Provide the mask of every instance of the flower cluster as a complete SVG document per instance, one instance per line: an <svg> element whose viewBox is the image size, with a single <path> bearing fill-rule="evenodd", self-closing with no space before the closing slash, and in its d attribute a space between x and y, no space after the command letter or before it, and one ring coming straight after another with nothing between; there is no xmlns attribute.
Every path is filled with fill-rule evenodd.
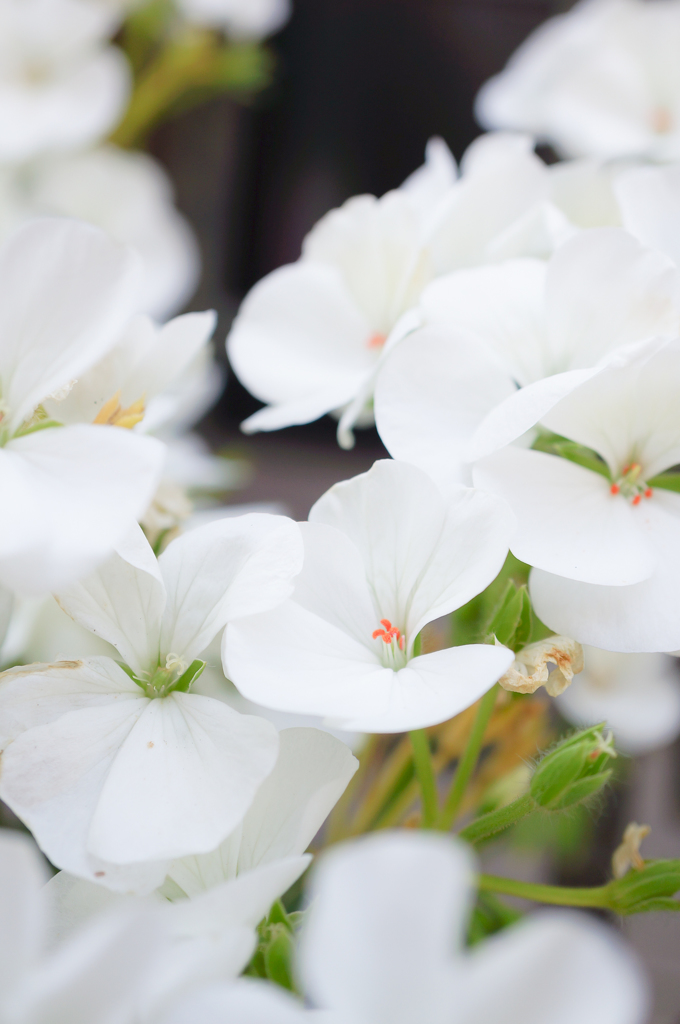
<svg viewBox="0 0 680 1024"><path fill-rule="evenodd" d="M677 909L680 862L643 859L639 848L650 827L631 822L613 859L612 878L591 889L539 885L482 873L471 850L529 818L548 822L586 806L616 780L617 749L636 755L668 742L680 731L680 692L670 656L680 648L680 235L680 164L643 164L642 154L674 158L673 152L619 141L630 161L605 164L572 103L572 120L583 124L581 159L548 166L534 153L534 137L501 132L481 136L457 165L441 139L428 143L425 165L385 197L359 196L326 215L307 237L300 260L265 277L246 298L226 342L236 373L265 404L243 427L269 431L334 413L341 446L351 446L354 429L374 421L390 457L322 494L303 523L270 513L212 514L197 525L179 483L225 477L184 432L216 393L209 346L216 319L211 310L154 323L147 262L96 226L66 217L34 217L11 232L0 254L0 474L6 482L0 557L0 798L33 837L0 833L0 1017L15 1024L181 1024L273 1020L298 1024L321 1011L353 1023L422 1021L644 1024L647 987L634 957L606 926L564 910L524 920L504 896L623 914ZM113 165L155 174L143 155L109 149L84 150L113 126L125 97L125 63L109 39L122 20L134 36L136 11L93 0L0 0L6 156L51 212L78 213L58 193L86 201L90 166L114 208ZM676 1L588 0L530 42L480 100L480 110L513 110L528 93L544 121L496 120L559 141L565 90L580 94L594 74L587 59L648 61L653 42L663 51ZM286 3L183 0L158 7L174 26L192 18L201 55L212 54L218 28L243 45L282 24ZM316 849L350 839L321 854L310 884L300 882ZM577 731L559 730L549 699ZM48 882L37 846L56 871Z"/></svg>

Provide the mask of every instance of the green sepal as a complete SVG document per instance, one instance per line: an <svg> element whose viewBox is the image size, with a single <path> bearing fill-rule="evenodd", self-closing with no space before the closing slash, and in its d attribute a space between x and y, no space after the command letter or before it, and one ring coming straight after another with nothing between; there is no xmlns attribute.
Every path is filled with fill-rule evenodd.
<svg viewBox="0 0 680 1024"><path fill-rule="evenodd" d="M540 451L566 459L607 478L611 479L610 471L607 465L595 451L561 436L542 431L532 445L533 450Z"/></svg>
<svg viewBox="0 0 680 1024"><path fill-rule="evenodd" d="M544 756L535 768L530 785L530 794L537 804L547 810L561 810L582 802L600 791L610 780L612 772L607 766L614 753L608 749L602 733L603 725L599 725L575 733L563 740Z"/></svg>
<svg viewBox="0 0 680 1024"><path fill-rule="evenodd" d="M516 651L525 646L531 633L532 627L532 608L526 585L518 586L513 580L509 580L489 625L488 632L490 637L494 637L502 644Z"/></svg>
<svg viewBox="0 0 680 1024"><path fill-rule="evenodd" d="M269 926L269 934L268 939L263 949L264 964L267 978L282 987L292 992L296 991L293 968L295 951L295 938L286 923L276 923Z"/></svg>
<svg viewBox="0 0 680 1024"><path fill-rule="evenodd" d="M680 492L680 473L669 472L660 474L646 481L649 487L658 488L675 492Z"/></svg>
<svg viewBox="0 0 680 1024"><path fill-rule="evenodd" d="M680 902L673 898L680 890L680 860L660 859L645 862L644 867L640 869L631 868L624 877L609 883L608 888L611 909L623 915L660 910L680 911Z"/></svg>
<svg viewBox="0 0 680 1024"><path fill-rule="evenodd" d="M122 669L129 678L139 686L146 691L148 681L143 680L136 676L133 670L125 663L119 660L116 660L116 664Z"/></svg>
<svg viewBox="0 0 680 1024"><path fill-rule="evenodd" d="M206 665L205 661L196 658L172 687L172 692L188 692L193 684L199 677L202 673Z"/></svg>
<svg viewBox="0 0 680 1024"><path fill-rule="evenodd" d="M20 426L13 436L15 439L21 437L49 428L62 427L64 423L51 419L43 419L30 424Z"/></svg>

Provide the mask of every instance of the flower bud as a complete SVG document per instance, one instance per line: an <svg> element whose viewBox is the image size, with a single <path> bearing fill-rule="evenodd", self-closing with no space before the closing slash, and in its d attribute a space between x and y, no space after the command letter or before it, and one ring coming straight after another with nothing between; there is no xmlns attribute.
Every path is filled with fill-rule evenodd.
<svg viewBox="0 0 680 1024"><path fill-rule="evenodd" d="M642 868L629 870L625 876L610 883L607 888L609 907L617 913L624 915L643 912L669 910L680 911L680 902L673 897L680 889L680 860L655 860L646 862Z"/></svg>
<svg viewBox="0 0 680 1024"><path fill-rule="evenodd" d="M533 799L540 806L549 810L561 810L582 802L601 790L610 779L612 772L607 766L610 758L617 756L612 744L613 738L611 732L604 736L602 724L571 735L556 746L538 763L531 780L530 792Z"/></svg>

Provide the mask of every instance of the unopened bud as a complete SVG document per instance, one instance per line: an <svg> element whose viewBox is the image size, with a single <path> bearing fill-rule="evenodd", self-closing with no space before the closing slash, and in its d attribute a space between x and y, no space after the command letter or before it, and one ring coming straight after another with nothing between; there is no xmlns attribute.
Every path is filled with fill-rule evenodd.
<svg viewBox="0 0 680 1024"><path fill-rule="evenodd" d="M507 690L523 693L534 693L540 686L544 686L549 694L554 697L562 693L572 682L574 675L582 671L584 666L583 649L578 642L568 637L560 636L553 636L544 640L531 644L517 652L515 660L508 670L499 680L500 685Z"/></svg>
<svg viewBox="0 0 680 1024"><path fill-rule="evenodd" d="M640 870L629 870L625 876L612 882L607 886L610 908L616 912L623 915L653 911L680 911L680 902L674 898L680 889L680 860L656 860L645 862Z"/></svg>
<svg viewBox="0 0 680 1024"><path fill-rule="evenodd" d="M611 733L604 735L602 724L571 735L562 741L539 762L531 779L530 792L537 805L550 810L561 810L580 803L600 791L610 779L612 772L607 766L610 759L617 756L613 746L613 738Z"/></svg>

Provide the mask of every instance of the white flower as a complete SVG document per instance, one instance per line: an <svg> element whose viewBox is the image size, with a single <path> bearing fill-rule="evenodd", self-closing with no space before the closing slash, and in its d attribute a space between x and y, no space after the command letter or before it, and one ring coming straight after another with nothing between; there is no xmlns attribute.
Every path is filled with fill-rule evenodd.
<svg viewBox="0 0 680 1024"><path fill-rule="evenodd" d="M4 674L0 688L3 728L2 797L24 821L54 864L82 877L104 879L115 889L153 888L165 877L168 861L184 855L212 851L238 825L277 758L278 734L265 720L239 714L223 703L187 692L203 664L198 657L227 621L275 606L289 594L303 554L297 526L285 518L254 514L212 523L174 540L157 561L138 527L99 572L59 595L60 603L78 622L116 647L126 667L107 657L19 668ZM155 882L143 862L156 860Z"/></svg>
<svg viewBox="0 0 680 1024"><path fill-rule="evenodd" d="M648 1007L647 990L639 965L614 932L593 919L570 912L546 912L517 924L471 949L464 949L464 937L471 906L474 867L468 848L452 838L413 832L382 833L334 848L316 866L310 917L302 932L300 972L307 1004L349 1024L413 1024L417 1022L469 1024L560 1024L567 1020L586 1024L643 1024ZM245 1021L274 1020L289 1024L313 1022L315 1014L265 986L245 980L230 986L216 986L197 991L162 1018L162 1024L218 1024L225 1020Z"/></svg>
<svg viewBox="0 0 680 1024"><path fill-rule="evenodd" d="M614 355L588 380L562 399L542 421L545 428L593 451L586 466L555 455L509 446L482 460L474 469L475 484L498 493L508 500L519 521L510 545L516 556L534 566L529 582L537 615L553 630L591 645L624 652L669 651L680 648L680 622L676 613L680 582L680 495L656 485L654 478L680 461L680 408L677 401L677 383L680 370L680 340L651 339Z"/></svg>
<svg viewBox="0 0 680 1024"><path fill-rule="evenodd" d="M465 158L463 178L453 181L454 165L437 144L429 149L426 166L400 188L381 197L357 196L326 215L304 240L302 260L268 274L247 296L228 337L228 353L236 373L251 393L269 404L242 424L246 431L271 430L297 423L307 423L332 410L341 413L337 439L346 448L353 443L351 431L357 421L369 422L375 372L394 341L415 324L408 318L424 287L438 274L494 259L552 245L540 230L542 203L550 190L544 165L531 151L531 140L494 138L473 145ZM511 225L517 225L517 232L507 237Z"/></svg>
<svg viewBox="0 0 680 1024"><path fill-rule="evenodd" d="M271 612L232 622L224 635L224 672L246 697L264 706L325 716L342 729L375 732L397 732L442 722L475 702L509 666L514 657L508 649L486 645L461 646L422 655L416 654L416 639L425 624L460 607L492 581L504 561L512 523L503 504L474 490L460 489L447 505L426 475L406 464L383 460L362 476L336 485L313 506L309 524L302 524L306 560L291 599Z"/></svg>
<svg viewBox="0 0 680 1024"><path fill-rule="evenodd" d="M274 33L285 24L291 13L291 0L178 0L179 8L188 21L224 29L231 38L258 40Z"/></svg>
<svg viewBox="0 0 680 1024"><path fill-rule="evenodd" d="M680 322L680 277L669 257L645 248L620 228L605 228L584 232L563 244L548 262L526 259L457 271L439 278L426 289L420 302L426 326L403 339L385 359L376 383L375 406L377 427L391 455L422 467L443 487L470 478L467 463L515 439L534 426L559 398L591 374L599 358L620 347L656 334L677 333Z"/></svg>
<svg viewBox="0 0 680 1024"><path fill-rule="evenodd" d="M253 928L269 913L272 902L283 894L304 871L312 858L304 852L359 765L348 749L337 740L315 729L302 728L283 730L276 766L260 788L242 823L215 851L171 862L164 884L155 895L159 901L172 901L167 910L167 926L176 946L148 980L140 1000L146 1013L154 1012L188 986L237 976L250 958L254 944ZM126 906L130 899L61 871L48 883L47 892L54 903L58 937L62 938L104 907Z"/></svg>
<svg viewBox="0 0 680 1024"><path fill-rule="evenodd" d="M72 382L106 354L133 310L136 267L129 254L98 230L75 222L48 219L35 221L21 228L0 251L0 478L4 495L0 549L0 584L24 593L40 593L66 585L104 560L133 520L144 511L157 485L164 456L163 446L154 440L135 436L124 429L81 424L51 429L39 410L42 402L68 388Z"/></svg>
<svg viewBox="0 0 680 1024"><path fill-rule="evenodd" d="M0 5L0 161L20 162L50 151L62 151L86 145L102 137L113 127L124 109L129 89L129 74L126 61L121 51L104 43L114 23L112 12L103 5L81 0L1 0Z"/></svg>
<svg viewBox="0 0 680 1024"><path fill-rule="evenodd" d="M32 843L25 836L3 830L0 834L0 1016L13 1024L41 1024L45 1022L69 1022L73 1024L104 1024L130 1020L134 1005L156 959L166 953L161 919L140 907L122 909L115 914L102 916L48 954L49 901L43 888L47 872Z"/></svg>
<svg viewBox="0 0 680 1024"><path fill-rule="evenodd" d="M553 144L563 156L617 157L636 154L658 159L677 159L680 155L680 86L677 75L677 54L680 43L680 4L673 0L581 0L568 13L555 17L539 27L512 56L505 70L485 84L477 98L476 115L484 127L517 129L530 132Z"/></svg>
<svg viewBox="0 0 680 1024"><path fill-rule="evenodd" d="M197 284L200 271L200 257L196 240L189 225L174 207L172 183L161 165L147 154L127 151L108 145L83 152L46 158L18 171L24 210L66 216L90 222L104 229L118 241L132 245L141 256L143 267L138 309L162 320L180 310L190 298Z"/></svg>
<svg viewBox="0 0 680 1024"><path fill-rule="evenodd" d="M680 734L680 684L675 660L663 654L622 654L585 647L585 670L556 701L562 715L575 725L587 727L605 721L614 734L617 749L632 756L638 756L668 745Z"/></svg>

